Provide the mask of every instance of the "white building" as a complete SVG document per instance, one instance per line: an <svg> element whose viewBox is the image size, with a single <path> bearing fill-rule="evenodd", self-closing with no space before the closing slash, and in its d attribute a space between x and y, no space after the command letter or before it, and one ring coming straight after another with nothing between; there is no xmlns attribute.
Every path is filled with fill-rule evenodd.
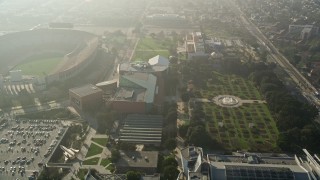
<svg viewBox="0 0 320 180"><path fill-rule="evenodd" d="M209 55L205 52L205 42L203 38L202 37L202 33L200 32L193 32L192 34L188 34L186 37L186 41L185 44L186 48L186 52L188 56L188 60L194 60L204 58L208 58Z"/></svg>
<svg viewBox="0 0 320 180"><path fill-rule="evenodd" d="M180 156L182 167L183 172L186 177L188 177L189 172L195 172L200 166L202 162L203 153L202 148L193 146L190 146L180 150Z"/></svg>
<svg viewBox="0 0 320 180"><path fill-rule="evenodd" d="M13 82L23 81L22 80L22 71L20 70L11 70L13 71L9 71L12 83Z"/></svg>

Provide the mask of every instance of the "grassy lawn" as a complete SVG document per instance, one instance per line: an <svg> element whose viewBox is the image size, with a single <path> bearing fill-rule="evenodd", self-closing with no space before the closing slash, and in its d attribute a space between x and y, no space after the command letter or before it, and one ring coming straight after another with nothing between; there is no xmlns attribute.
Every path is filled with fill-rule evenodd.
<svg viewBox="0 0 320 180"><path fill-rule="evenodd" d="M50 57L46 58L38 58L24 62L21 64L18 65L13 69L18 70L22 70L23 74L30 75L35 75L44 76L51 73L54 68L63 60L63 57Z"/></svg>
<svg viewBox="0 0 320 180"><path fill-rule="evenodd" d="M109 159L102 159L101 163L99 164L104 167L108 165L110 162L111 164L111 160Z"/></svg>
<svg viewBox="0 0 320 180"><path fill-rule="evenodd" d="M207 129L210 135L219 142L223 144L226 149L235 150L243 149L248 150L259 150L268 151L276 148L276 140L279 133L277 129L276 124L269 111L265 104L244 104L237 108L224 108L217 105L208 103L203 105L206 118L207 125ZM223 127L219 127L219 122L223 122ZM250 123L254 124L253 128L248 127Z"/></svg>
<svg viewBox="0 0 320 180"><path fill-rule="evenodd" d="M255 100L261 100L262 98L260 94L251 81L245 79L235 75L225 75L215 72L212 73L212 77L211 79L207 81L207 87L203 88L200 92L202 97L208 98L210 99L216 96L221 95L232 95L248 100L248 99Z"/></svg>
<svg viewBox="0 0 320 180"><path fill-rule="evenodd" d="M97 165L99 160L99 157L94 157L96 158L93 158L83 161L83 165Z"/></svg>
<svg viewBox="0 0 320 180"><path fill-rule="evenodd" d="M112 174L115 170L115 166L112 164L110 165L106 168L106 169L110 171Z"/></svg>
<svg viewBox="0 0 320 180"><path fill-rule="evenodd" d="M221 107L213 103L202 103L203 112L205 113L206 125L207 130L212 137L223 145L224 148L230 150L250 150L255 151L259 150L264 151L270 151L276 148L276 140L279 133L274 120L268 109L266 104L253 103L251 104L244 104L240 107L230 108ZM211 99L216 96L225 94L237 96L243 99L261 100L263 99L260 94L251 81L235 75L227 74L221 74L213 71L211 78L207 80L205 87L200 88L200 97ZM254 127L250 128L249 124L254 123ZM223 127L218 126L221 121L223 123Z"/></svg>
<svg viewBox="0 0 320 180"><path fill-rule="evenodd" d="M81 179L84 179L84 176L87 174L88 170L89 169L79 169L79 170L76 176Z"/></svg>
<svg viewBox="0 0 320 180"><path fill-rule="evenodd" d="M86 157L95 156L93 155L101 154L103 150L104 149L92 143L91 144L90 146L87 154Z"/></svg>
<svg viewBox="0 0 320 180"><path fill-rule="evenodd" d="M160 55L164 57L168 58L169 54L168 48L172 45L172 41L169 39L164 39L166 38L160 39L161 38L144 37L146 38L141 38L138 44L135 52L133 58L134 61L146 61L151 58L157 55Z"/></svg>
<svg viewBox="0 0 320 180"><path fill-rule="evenodd" d="M102 146L106 146L107 140L107 138L92 138L92 141L97 143L98 144Z"/></svg>

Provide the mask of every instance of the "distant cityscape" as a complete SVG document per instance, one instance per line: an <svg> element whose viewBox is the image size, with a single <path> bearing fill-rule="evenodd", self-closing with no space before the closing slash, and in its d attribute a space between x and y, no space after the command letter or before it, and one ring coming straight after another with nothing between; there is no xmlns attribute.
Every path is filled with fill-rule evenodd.
<svg viewBox="0 0 320 180"><path fill-rule="evenodd" d="M319 85L320 75L320 0L204 0L200 1L162 0L47 0L1 0L0 8L0 179L27 180L64 179L165 180L231 180L246 179L269 180L316 180L320 178L320 121L319 117L320 97Z"/></svg>

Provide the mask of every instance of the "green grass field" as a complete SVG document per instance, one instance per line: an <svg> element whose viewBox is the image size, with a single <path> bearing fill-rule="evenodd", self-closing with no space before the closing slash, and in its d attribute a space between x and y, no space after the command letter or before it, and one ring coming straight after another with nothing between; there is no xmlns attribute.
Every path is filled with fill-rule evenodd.
<svg viewBox="0 0 320 180"><path fill-rule="evenodd" d="M216 140L222 144L225 149L232 150L252 150L271 151L277 148L276 143L277 137L279 133L277 129L276 124L266 104L255 103L249 104L243 104L243 106L231 108L221 107L213 103L203 103L203 112L205 113L206 127L209 134ZM259 92L255 87L252 82L239 76L226 74L221 74L216 72L212 72L212 78L208 79L206 87L201 88L200 93L203 98L211 99L216 96L225 94L237 96L242 99L263 100ZM254 124L254 128L249 128L250 123ZM223 127L219 127L219 122L223 122Z"/></svg>
<svg viewBox="0 0 320 180"><path fill-rule="evenodd" d="M107 138L92 138L92 141L96 142L96 143L101 145L102 146L106 146L107 140Z"/></svg>
<svg viewBox="0 0 320 180"><path fill-rule="evenodd" d="M104 167L111 163L111 160L109 159L102 159L100 165Z"/></svg>
<svg viewBox="0 0 320 180"><path fill-rule="evenodd" d="M114 172L116 167L115 166L114 164L111 164L105 169L109 170L112 174Z"/></svg>
<svg viewBox="0 0 320 180"><path fill-rule="evenodd" d="M151 58L157 55L160 55L167 58L170 54L168 50L172 42L170 39L161 39L149 37L143 37L145 38L141 38L137 46L133 57L133 61L147 61Z"/></svg>
<svg viewBox="0 0 320 180"><path fill-rule="evenodd" d="M207 86L206 88L202 88L200 92L202 97L205 97L210 99L216 96L221 95L232 95L242 98L240 99L251 100L262 100L262 98L259 92L255 87L253 83L250 81L235 75L226 75L215 72L212 72L212 78L207 81Z"/></svg>
<svg viewBox="0 0 320 180"><path fill-rule="evenodd" d="M28 75L33 75L44 76L50 74L54 69L63 59L63 57L49 57L47 58L37 58L23 62L15 67L14 69L17 70L22 70L23 74Z"/></svg>
<svg viewBox="0 0 320 180"><path fill-rule="evenodd" d="M241 149L250 150L257 150L268 151L276 148L276 141L278 134L276 124L269 111L265 104L245 104L237 108L224 108L214 104L204 104L204 110L207 122L207 129L209 133L214 139L223 144L224 148L232 150L237 150ZM249 123L254 123L255 127L249 129ZM223 127L219 127L218 122L223 122Z"/></svg>
<svg viewBox="0 0 320 180"><path fill-rule="evenodd" d="M87 174L88 170L89 169L79 169L77 175L76 176L81 179L84 179L84 176Z"/></svg>
<svg viewBox="0 0 320 180"><path fill-rule="evenodd" d="M95 158L88 159L84 161L83 160L83 165L97 165L100 158L99 157L95 157Z"/></svg>
<svg viewBox="0 0 320 180"><path fill-rule="evenodd" d="M86 157L95 156L93 155L101 154L103 150L103 149L95 144L92 143L90 146L88 151Z"/></svg>

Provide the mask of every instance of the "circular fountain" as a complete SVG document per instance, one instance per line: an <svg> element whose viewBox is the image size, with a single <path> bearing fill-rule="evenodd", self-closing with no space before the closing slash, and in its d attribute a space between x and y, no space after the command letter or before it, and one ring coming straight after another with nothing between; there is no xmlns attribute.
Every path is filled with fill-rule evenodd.
<svg viewBox="0 0 320 180"><path fill-rule="evenodd" d="M229 95L221 95L219 96L218 96L214 98L214 102L218 105L225 107L237 107L241 105L241 99L235 96Z"/></svg>
<svg viewBox="0 0 320 180"><path fill-rule="evenodd" d="M232 106L238 104L239 102L236 98L229 96L225 96L227 97L222 97L221 100L220 98L221 104L229 106Z"/></svg>

